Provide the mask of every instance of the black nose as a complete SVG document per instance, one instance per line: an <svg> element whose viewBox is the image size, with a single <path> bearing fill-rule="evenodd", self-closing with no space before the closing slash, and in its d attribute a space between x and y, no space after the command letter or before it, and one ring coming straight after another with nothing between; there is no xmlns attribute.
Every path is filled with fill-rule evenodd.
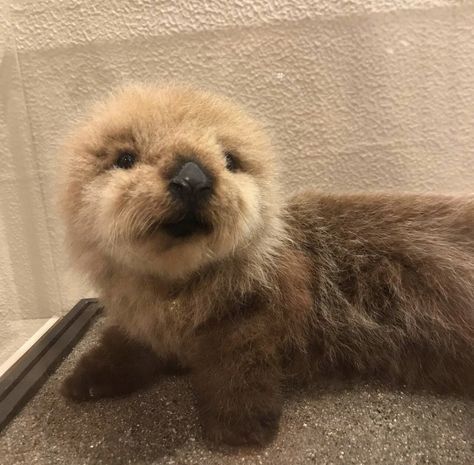
<svg viewBox="0 0 474 465"><path fill-rule="evenodd" d="M212 180L200 167L196 162L186 162L180 169L176 176L172 178L169 185L169 189L171 193L175 198L189 202L204 200L209 197L212 192Z"/></svg>

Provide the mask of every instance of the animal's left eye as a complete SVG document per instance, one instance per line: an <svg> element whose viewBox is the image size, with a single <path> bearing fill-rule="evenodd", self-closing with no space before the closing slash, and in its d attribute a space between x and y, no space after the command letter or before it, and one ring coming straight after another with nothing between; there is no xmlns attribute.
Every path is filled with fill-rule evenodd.
<svg viewBox="0 0 474 465"><path fill-rule="evenodd" d="M117 158L114 164L115 167L123 169L129 169L133 167L137 160L136 155L130 152L121 152Z"/></svg>
<svg viewBox="0 0 474 465"><path fill-rule="evenodd" d="M229 171L234 172L238 170L239 169L239 165L237 160L234 154L230 152L225 152L226 166L226 167Z"/></svg>

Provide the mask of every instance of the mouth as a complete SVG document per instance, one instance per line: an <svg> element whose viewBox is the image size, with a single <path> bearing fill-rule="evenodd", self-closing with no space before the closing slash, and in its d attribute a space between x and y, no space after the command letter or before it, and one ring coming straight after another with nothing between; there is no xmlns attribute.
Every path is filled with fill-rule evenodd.
<svg viewBox="0 0 474 465"><path fill-rule="evenodd" d="M188 237L194 234L200 234L198 233L206 234L210 232L212 228L211 228L210 224L197 217L194 213L189 212L175 221L166 222L161 224L161 228L169 235L176 238L183 238Z"/></svg>

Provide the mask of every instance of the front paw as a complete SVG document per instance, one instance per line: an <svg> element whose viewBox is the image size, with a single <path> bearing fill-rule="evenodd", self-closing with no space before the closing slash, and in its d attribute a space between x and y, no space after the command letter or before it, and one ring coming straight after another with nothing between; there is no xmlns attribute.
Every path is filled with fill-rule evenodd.
<svg viewBox="0 0 474 465"><path fill-rule="evenodd" d="M62 383L60 391L67 398L76 401L84 401L117 395L120 393L120 382L107 367L101 367L99 363L94 364L90 359L81 361L72 374L67 377Z"/></svg>
<svg viewBox="0 0 474 465"><path fill-rule="evenodd" d="M280 412L268 412L242 416L242 414L234 415L229 415L225 418L221 419L215 416L208 416L203 422L206 435L213 443L224 443L233 446L262 446L272 441L276 435L278 431Z"/></svg>
<svg viewBox="0 0 474 465"><path fill-rule="evenodd" d="M63 396L69 399L77 402L82 401L91 400L98 397L98 392L100 391L100 387L98 390L95 383L90 380L86 377L84 377L79 374L73 373L64 380L61 385L60 391Z"/></svg>
<svg viewBox="0 0 474 465"><path fill-rule="evenodd" d="M68 376L63 382L60 391L65 397L75 401L84 401L123 395L132 391L136 388L133 373L124 372L96 351L86 355L78 364L71 375Z"/></svg>

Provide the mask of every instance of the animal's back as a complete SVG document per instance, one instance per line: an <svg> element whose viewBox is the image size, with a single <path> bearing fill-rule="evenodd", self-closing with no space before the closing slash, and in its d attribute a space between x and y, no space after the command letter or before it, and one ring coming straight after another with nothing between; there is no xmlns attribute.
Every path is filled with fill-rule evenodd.
<svg viewBox="0 0 474 465"><path fill-rule="evenodd" d="M319 366L345 368L364 373L383 375L402 382L472 392L474 384L474 196L410 195L322 195L316 192L297 195L289 202L286 213L288 222L298 245L310 258L312 266L314 301L314 347L318 354Z"/></svg>

